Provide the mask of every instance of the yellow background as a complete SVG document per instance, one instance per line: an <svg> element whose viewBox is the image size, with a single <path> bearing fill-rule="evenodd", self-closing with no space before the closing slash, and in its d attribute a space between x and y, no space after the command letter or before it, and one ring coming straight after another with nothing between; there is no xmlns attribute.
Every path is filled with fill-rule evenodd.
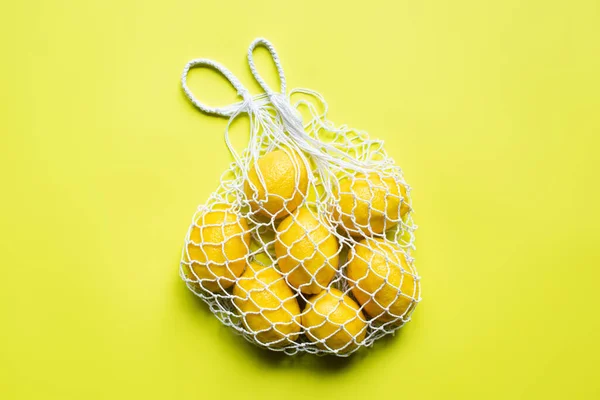
<svg viewBox="0 0 600 400"><path fill-rule="evenodd" d="M0 252L0 399L56 398L157 399L269 398L275 396L286 399L597 398L600 394L598 328L600 157L600 3L595 0L561 1L312 1L13 1L1 6L0 168L2 209ZM225 120L203 115L188 104L179 87L179 74L189 58L208 57L222 61L256 94L245 60L246 47L255 36L268 37L278 48L291 87L308 87L320 91L330 103L332 119L381 137L413 187L417 224L417 265L423 278L423 301L402 333L347 361L309 357L287 358L256 350L226 329L183 287L177 269L184 234L197 204L205 201L231 159L223 142ZM236 98L216 74L197 70L192 83L197 95L211 104L224 104ZM267 68L263 51L259 61Z"/></svg>

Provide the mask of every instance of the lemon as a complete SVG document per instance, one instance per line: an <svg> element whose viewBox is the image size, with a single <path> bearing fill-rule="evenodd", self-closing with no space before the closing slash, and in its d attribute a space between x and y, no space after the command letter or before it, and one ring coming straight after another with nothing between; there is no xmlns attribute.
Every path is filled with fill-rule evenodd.
<svg viewBox="0 0 600 400"><path fill-rule="evenodd" d="M298 153L289 149L284 150L280 149L270 152L260 157L250 169L248 175L248 179L245 183L244 191L253 210L264 216L276 218L282 218L294 211L301 203L308 193L308 180L307 171L303 161ZM263 180L264 184L259 177L259 173Z"/></svg>
<svg viewBox="0 0 600 400"><path fill-rule="evenodd" d="M384 239L367 238L359 242L351 249L347 269L347 275L354 296L363 307L367 314L381 322L388 322L392 321L402 323L404 318L415 306L420 294L420 284L412 273L404 252L395 244Z"/></svg>
<svg viewBox="0 0 600 400"><path fill-rule="evenodd" d="M229 288L242 273L246 265L250 242L250 234L248 225L245 219L240 217L225 205L217 205L210 211L201 214L192 228L187 246L187 256L191 263L192 275L187 278L192 279L199 278L198 283L206 289L213 292Z"/></svg>
<svg viewBox="0 0 600 400"><path fill-rule="evenodd" d="M337 204L333 211L334 217L339 220L346 231L353 236L380 234L397 224L400 218L407 214L410 209L405 186L390 176L382 178L379 174L375 173L364 174L360 173L355 176L343 178L340 182L337 192Z"/></svg>
<svg viewBox="0 0 600 400"><path fill-rule="evenodd" d="M194 275L189 265L190 261L188 256L184 254L184 263L181 263L181 270L188 286L192 291L196 292L200 292L202 289L199 284L197 279Z"/></svg>
<svg viewBox="0 0 600 400"><path fill-rule="evenodd" d="M292 290L287 285L282 275L272 266L264 267L256 263L251 263L239 279L233 289L234 302L243 314L243 323L249 331L254 333L255 338L261 343L273 347L280 347L289 344L297 339L300 329L300 308Z"/></svg>
<svg viewBox="0 0 600 400"><path fill-rule="evenodd" d="M302 324L306 331L307 336L311 341L316 342L318 347L327 350L337 351L344 353L351 351L357 347L365 338L367 324L364 316L357 303L339 290L334 288L330 288L309 299L302 316Z"/></svg>
<svg viewBox="0 0 600 400"><path fill-rule="evenodd" d="M338 268L339 263L338 244L337 240L321 219L317 217L316 213L304 205L298 209L291 215L282 221L277 228L275 243L275 252L278 259L278 264L281 271L287 274L287 280L289 284L307 294L314 294L320 292L330 283Z"/></svg>

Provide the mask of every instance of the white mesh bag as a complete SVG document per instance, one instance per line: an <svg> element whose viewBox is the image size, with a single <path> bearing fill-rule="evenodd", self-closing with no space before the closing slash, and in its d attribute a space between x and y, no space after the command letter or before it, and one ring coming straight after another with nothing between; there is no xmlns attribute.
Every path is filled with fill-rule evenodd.
<svg viewBox="0 0 600 400"><path fill-rule="evenodd" d="M225 140L234 160L222 176L220 185L204 205L199 206L186 235L179 272L190 290L204 301L219 320L259 346L291 355L301 352L347 356L361 348L371 346L378 338L394 332L409 320L420 297L420 280L409 252L414 249L414 229L410 192L401 170L385 152L382 141L371 139L366 133L343 126L337 127L327 119L327 104L321 95L308 89L296 89L287 94L285 77L276 51L266 39L255 39L248 51L249 68L265 93L252 97L229 70L214 61L203 59L192 60L185 66L182 76L183 90L192 103L205 113L228 118ZM238 92L243 101L221 108L208 107L197 100L187 86L188 72L195 67L213 68L223 74ZM253 52L258 45L268 49L276 66L281 84L280 92L273 92L254 67ZM229 128L234 120L245 113L251 121L248 147L239 155L229 140Z"/></svg>

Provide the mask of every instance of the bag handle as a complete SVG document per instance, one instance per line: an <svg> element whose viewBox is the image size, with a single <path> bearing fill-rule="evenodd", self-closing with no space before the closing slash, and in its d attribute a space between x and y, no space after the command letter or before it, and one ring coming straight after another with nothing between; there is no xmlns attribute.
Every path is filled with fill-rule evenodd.
<svg viewBox="0 0 600 400"><path fill-rule="evenodd" d="M276 94L266 83L257 70L254 62L253 53L256 47L263 47L267 49L271 55L279 76L280 82L280 89L279 93L285 95L286 89L286 81L282 65L281 65L279 57L273 45L267 40L263 38L257 38L250 44L247 56L250 69L255 79L263 89L270 97Z"/></svg>
<svg viewBox="0 0 600 400"><path fill-rule="evenodd" d="M286 81L284 72L278 55L273 45L267 40L263 38L257 38L250 44L247 56L250 69L253 76L266 93L271 103L278 112L286 127L288 132L294 136L302 136L303 132L302 119L300 115L292 106L286 95ZM280 92L274 92L266 83L258 71L254 63L253 51L259 46L264 47L268 50L275 65L280 79Z"/></svg>
<svg viewBox="0 0 600 400"><path fill-rule="evenodd" d="M252 98L247 89L242 85L237 77L221 64L215 61L207 59L196 59L189 61L185 66L181 78L181 84L184 91L189 100L199 109L205 113L226 117L230 117L239 112L241 108L249 104ZM231 85L236 89L238 96L242 97L243 101L221 107L211 107L199 101L193 94L187 84L187 79L190 69L200 67L211 68L217 71L226 78Z"/></svg>

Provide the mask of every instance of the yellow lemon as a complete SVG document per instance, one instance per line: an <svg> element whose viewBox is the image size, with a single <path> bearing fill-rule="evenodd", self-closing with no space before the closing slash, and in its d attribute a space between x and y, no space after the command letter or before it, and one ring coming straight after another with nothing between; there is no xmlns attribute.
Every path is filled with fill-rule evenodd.
<svg viewBox="0 0 600 400"><path fill-rule="evenodd" d="M289 344L297 339L300 329L300 308L292 290L287 285L282 275L272 266L264 267L256 263L251 263L239 279L233 289L234 301L236 305L243 314L244 324L248 330L254 333L255 337L260 343L274 347L280 347Z"/></svg>
<svg viewBox="0 0 600 400"><path fill-rule="evenodd" d="M355 176L343 178L340 182L337 194L337 204L333 211L334 217L341 222L346 231L353 236L380 234L397 224L400 218L407 214L410 209L405 186L390 176L382 178L380 174L374 173L364 174L360 173Z"/></svg>
<svg viewBox="0 0 600 400"><path fill-rule="evenodd" d="M250 169L248 175L248 179L245 183L244 191L249 200L253 210L267 217L282 218L294 211L301 203L307 194L308 188L308 179L306 167L298 153L289 149L278 149L270 152L260 157ZM261 182L260 176L265 183Z"/></svg>
<svg viewBox="0 0 600 400"><path fill-rule="evenodd" d="M196 292L200 292L202 290L199 284L197 279L192 272L190 266L190 261L188 256L184 254L184 259L185 263L182 263L180 272L183 273L183 277L185 278L186 283L192 291Z"/></svg>
<svg viewBox="0 0 600 400"><path fill-rule="evenodd" d="M337 351L344 353L351 351L365 339L367 324L365 318L357 303L347 295L334 288L330 288L309 299L302 316L302 324L306 331L307 336L311 341L316 342L319 348Z"/></svg>
<svg viewBox="0 0 600 400"><path fill-rule="evenodd" d="M204 288L213 292L229 288L242 273L246 265L250 242L250 234L248 225L245 219L240 217L226 206L217 205L210 211L201 214L192 228L187 245L187 257L190 261L194 277L199 279L198 283Z"/></svg>
<svg viewBox="0 0 600 400"><path fill-rule="evenodd" d="M337 271L339 263L338 242L325 223L310 209L304 206L298 209L279 224L276 234L275 249L279 267L282 272L287 274L287 280L289 284L307 294L315 294L324 289L330 282Z"/></svg>
<svg viewBox="0 0 600 400"><path fill-rule="evenodd" d="M357 301L364 306L364 311L370 316L381 322L388 322L392 321L402 323L401 317L407 316L410 311L415 307L420 295L420 284L411 271L404 252L395 244L384 239L367 238L359 242L351 249L347 269L347 277L352 288L352 292Z"/></svg>

